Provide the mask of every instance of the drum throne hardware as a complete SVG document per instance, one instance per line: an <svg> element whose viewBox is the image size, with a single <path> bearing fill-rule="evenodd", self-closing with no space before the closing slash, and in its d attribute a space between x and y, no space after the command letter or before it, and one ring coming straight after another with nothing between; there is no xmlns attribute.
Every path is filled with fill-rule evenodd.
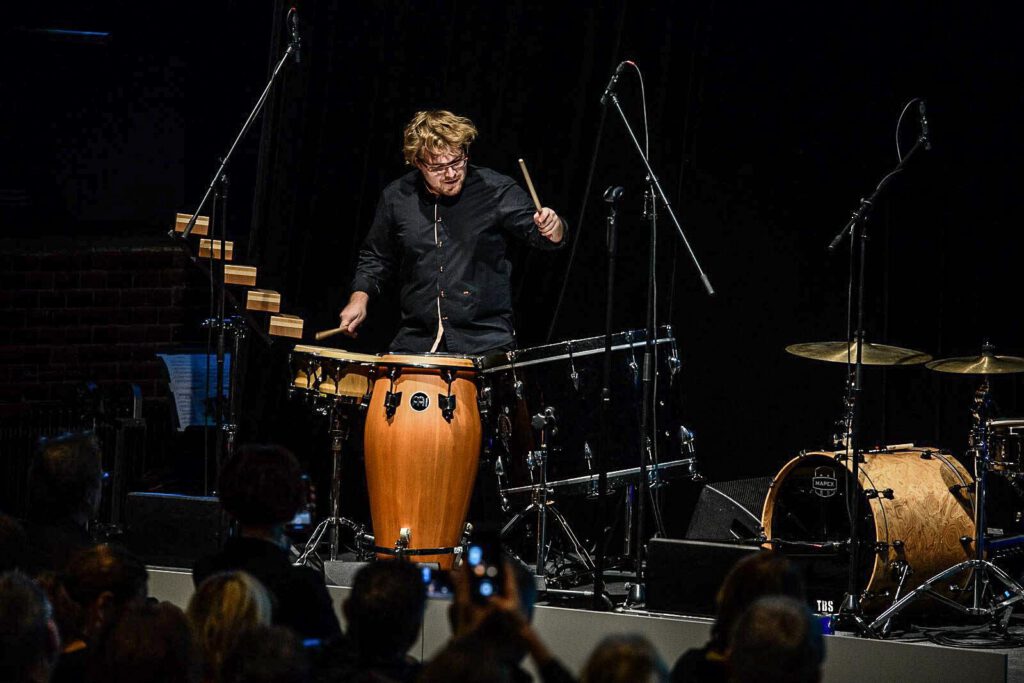
<svg viewBox="0 0 1024 683"><path fill-rule="evenodd" d="M309 401L316 413L328 419L331 457L330 515L317 525L296 561L296 566L309 564L326 536L328 543L328 561L338 561L341 528L347 528L354 533L358 560L366 560L371 554L368 549L373 543L373 536L366 532L365 526L340 515L343 450L350 433L352 417L361 418L365 412L372 394L372 380L376 356L352 353L337 349L302 345L297 345L292 352L290 361L295 375L289 392L293 396L301 396Z"/></svg>
<svg viewBox="0 0 1024 683"><path fill-rule="evenodd" d="M987 518L987 477L993 466L990 451L991 391L988 375L1024 372L1024 358L996 356L993 347L986 341L981 357L953 358L934 361L926 366L934 371L958 374L976 374L984 377L975 395L969 444L975 467L974 498L974 558L959 563L931 577L879 615L869 626L871 632L884 634L888 631L892 618L913 602L926 595L933 597L966 615L992 618L994 627L1004 632L1014 607L1024 600L1024 587L988 559ZM970 602L966 606L937 593L934 586L948 585L950 578L967 573L965 591L969 592Z"/></svg>
<svg viewBox="0 0 1024 683"><path fill-rule="evenodd" d="M594 563L590 555L583 546L565 518L558 509L553 499L553 489L548 487L547 470L550 440L557 435L558 428L555 408L549 407L531 418L531 428L539 434L539 448L527 454L527 460L534 482L532 486L530 503L510 519L501 530L501 535L504 539L520 522L525 520L532 512L535 516L535 555L534 574L539 580L539 588L547 591L549 583L557 583L548 576L547 565L548 536L547 532L548 516L550 514L588 572L594 572Z"/></svg>

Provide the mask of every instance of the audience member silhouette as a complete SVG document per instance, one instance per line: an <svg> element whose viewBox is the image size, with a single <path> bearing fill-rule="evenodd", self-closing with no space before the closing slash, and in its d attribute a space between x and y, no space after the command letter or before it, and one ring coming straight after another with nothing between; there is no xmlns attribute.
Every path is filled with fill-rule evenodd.
<svg viewBox="0 0 1024 683"><path fill-rule="evenodd" d="M382 560L366 565L356 574L349 597L342 605L347 623L345 637L332 642L316 658L317 680L374 681L382 680L404 682L415 680L422 666L417 660L408 656L408 651L420 635L426 601L426 591L420 568L403 560Z"/></svg>
<svg viewBox="0 0 1024 683"><path fill-rule="evenodd" d="M269 594L259 581L244 571L215 573L201 583L189 602L187 613L202 654L205 681L212 682L219 681L225 657L234 647L239 637L244 631L259 625L270 625L272 616L272 609Z"/></svg>
<svg viewBox="0 0 1024 683"><path fill-rule="evenodd" d="M98 512L101 496L102 469L101 452L96 436L90 432L81 432L42 440L30 466L29 478L27 523L28 545L24 567L32 574L45 570L63 571L75 553L94 544L89 532L90 522Z"/></svg>
<svg viewBox="0 0 1024 683"><path fill-rule="evenodd" d="M740 616L733 630L728 660L734 683L817 683L821 680L824 657L824 642L819 625L804 602L789 597L776 595L762 598L756 601Z"/></svg>
<svg viewBox="0 0 1024 683"><path fill-rule="evenodd" d="M51 671L60 649L57 627L52 618L49 603L43 591L25 575L19 572L8 572L0 575L0 680L33 683L45 683L50 680Z"/></svg>
<svg viewBox="0 0 1024 683"><path fill-rule="evenodd" d="M213 573L232 570L244 570L259 580L269 591L273 601L274 623L292 628L303 638L329 639L340 634L340 626L322 576L311 568L292 566L289 556L290 543L285 534L284 525L292 520L304 501L305 494L299 464L289 451L277 446L250 445L242 447L225 465L220 475L220 498L223 508L238 522L238 535L228 540L222 552L200 559L194 567L193 578L197 586Z"/></svg>
<svg viewBox="0 0 1024 683"><path fill-rule="evenodd" d="M222 683L307 683L310 679L310 667L308 654L299 638L290 629L279 626L256 626L240 634L234 648L226 657L221 678Z"/></svg>
<svg viewBox="0 0 1024 683"><path fill-rule="evenodd" d="M649 641L638 635L617 635L606 638L595 648L585 665L580 679L581 683L668 683L669 671Z"/></svg>
<svg viewBox="0 0 1024 683"><path fill-rule="evenodd" d="M677 661L672 671L672 681L687 681L699 683L725 680L728 674L726 660L732 628L740 616L757 598L770 595L784 595L800 600L805 600L805 590L800 572L783 555L769 550L745 557L738 562L726 576L717 596L718 609L715 622L712 627L710 640L703 648L686 651Z"/></svg>
<svg viewBox="0 0 1024 683"><path fill-rule="evenodd" d="M114 625L126 609L145 600L148 587L148 572L139 558L119 546L104 544L85 549L73 557L63 577L63 585L67 595L80 611L77 616L76 631L82 642L70 641L60 658L54 675L55 683L83 680L91 654L100 635Z"/></svg>
<svg viewBox="0 0 1024 683"><path fill-rule="evenodd" d="M528 653L543 683L561 683L575 680L542 641L531 625L536 597L535 577L519 564L505 562L505 584L500 593L482 602L472 599L470 594L468 569L465 565L454 573L455 595L449 614L454 638L445 649L454 647L468 656L475 652L480 661L492 660L504 668L513 682L528 681L532 678L519 664Z"/></svg>
<svg viewBox="0 0 1024 683"><path fill-rule="evenodd" d="M201 659L191 628L183 611L170 603L137 602L127 607L116 622L109 624L97 640L89 665L90 680L94 683L120 681L155 683L200 683Z"/></svg>
<svg viewBox="0 0 1024 683"><path fill-rule="evenodd" d="M86 646L84 631L84 609L71 599L65 587L62 577L55 572L48 571L36 576L35 581L46 594L52 608L53 619L56 624L60 638L61 646L59 662L75 658L75 653L84 650ZM58 683L67 679L66 673L54 674L54 680ZM62 667L62 671L68 670Z"/></svg>

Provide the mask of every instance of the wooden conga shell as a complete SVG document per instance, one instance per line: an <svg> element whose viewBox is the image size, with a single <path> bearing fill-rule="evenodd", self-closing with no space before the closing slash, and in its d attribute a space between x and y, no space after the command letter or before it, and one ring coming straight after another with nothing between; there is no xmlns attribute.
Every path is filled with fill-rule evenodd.
<svg viewBox="0 0 1024 683"><path fill-rule="evenodd" d="M365 453L367 481L375 542L378 547L393 549L403 528L412 530L408 549L453 548L460 542L476 475L481 439L481 431L473 362L467 358L384 355L381 359L365 424ZM448 396L448 386L441 367L451 368L456 372L450 391L456 398L456 406L451 421L444 419L437 395ZM420 562L438 562L442 568L452 568L453 554L410 555L410 559ZM401 400L392 417L386 416L385 399L388 391L401 392ZM388 373L397 368L399 372L392 383Z"/></svg>

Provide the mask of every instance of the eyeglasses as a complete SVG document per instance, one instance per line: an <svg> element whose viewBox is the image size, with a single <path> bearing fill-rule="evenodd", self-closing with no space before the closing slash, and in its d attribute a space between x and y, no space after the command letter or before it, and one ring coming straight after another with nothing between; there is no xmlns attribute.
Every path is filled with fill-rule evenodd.
<svg viewBox="0 0 1024 683"><path fill-rule="evenodd" d="M443 175L446 171L451 170L456 172L462 170L468 162L468 155L466 154L457 159L445 164L424 164L423 166L426 171L435 175Z"/></svg>

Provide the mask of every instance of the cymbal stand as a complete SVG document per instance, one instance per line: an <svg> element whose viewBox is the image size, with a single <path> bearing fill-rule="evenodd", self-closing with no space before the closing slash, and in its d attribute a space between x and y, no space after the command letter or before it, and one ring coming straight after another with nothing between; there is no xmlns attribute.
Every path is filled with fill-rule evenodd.
<svg viewBox="0 0 1024 683"><path fill-rule="evenodd" d="M562 533L584 565L588 572L593 572L595 568L592 558L583 546L567 521L556 506L547 483L547 461L549 453L548 445L550 438L557 430L554 408L549 407L532 417L531 425L540 435L540 448L527 454L527 463L531 471L532 486L531 501L528 506L514 515L504 526L501 531L501 537L505 538L519 522L526 519L532 512L535 516L535 562L534 575L543 581L546 589L548 579L546 564L549 538L547 533L548 513L552 516Z"/></svg>
<svg viewBox="0 0 1024 683"><path fill-rule="evenodd" d="M991 467L988 424L991 399L989 383L987 377L976 393L970 441L975 470L974 520L974 558L959 563L930 578L884 611L868 626L875 634L887 632L892 618L907 606L922 597L928 595L966 615L988 617L1004 628L1015 605L1024 601L1024 587L986 558L986 510L987 476ZM934 590L934 585L948 586L950 578L963 573L968 574L965 589L970 591L970 604L965 606Z"/></svg>
<svg viewBox="0 0 1024 683"><path fill-rule="evenodd" d="M364 554L366 542L368 538L364 526L344 517L340 516L340 497L341 469L343 445L350 433L349 418L346 407L333 400L325 409L330 419L330 429L332 465L330 508L332 514L319 523L307 542L302 553L294 564L300 565L308 564L311 556L319 547L328 531L329 561L338 560L339 536L339 527L346 527L354 532L361 559Z"/></svg>

